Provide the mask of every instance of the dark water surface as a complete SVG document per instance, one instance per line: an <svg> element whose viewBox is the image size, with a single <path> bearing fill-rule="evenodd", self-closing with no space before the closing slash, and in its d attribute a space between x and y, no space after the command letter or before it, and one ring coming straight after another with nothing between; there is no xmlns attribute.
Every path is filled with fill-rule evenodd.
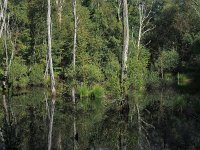
<svg viewBox="0 0 200 150"><path fill-rule="evenodd" d="M42 89L31 89L33 90L22 92L17 92L11 95L0 95L2 99L0 105L1 112L0 115L0 149L33 150L76 150L146 150L150 149L155 150L200 150L200 99L198 94L190 94L176 91L172 89L163 89L146 93L135 93L129 97L129 104L122 109L119 106L119 102L114 100L98 99L94 100L86 98L78 101L75 108L68 98L58 97L55 99L51 99L47 92Z"/></svg>

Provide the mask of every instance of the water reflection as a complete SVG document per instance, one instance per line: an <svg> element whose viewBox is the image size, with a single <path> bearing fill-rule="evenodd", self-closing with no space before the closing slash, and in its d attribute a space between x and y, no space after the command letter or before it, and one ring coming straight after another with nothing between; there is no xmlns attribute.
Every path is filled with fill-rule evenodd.
<svg viewBox="0 0 200 150"><path fill-rule="evenodd" d="M174 90L164 89L150 93L140 92L134 93L130 96L128 104L124 108L120 107L118 102L113 102L103 99L84 99L78 100L76 105L63 97L57 97L56 100L48 96L48 92L42 89L34 89L30 91L20 92L9 95L1 95L2 99L1 105L0 122L0 149L24 149L73 150L134 150L132 149L140 150L153 149L151 150L170 149L200 149L200 120L199 116L200 110L200 100L198 95L180 94Z"/></svg>
<svg viewBox="0 0 200 150"><path fill-rule="evenodd" d="M51 102L49 106L48 102L48 98L46 94L45 93L45 98L47 113L49 125L48 128L49 126L48 137L48 150L51 150L52 146L52 134L54 119L55 104L55 97L53 97L51 98Z"/></svg>
<svg viewBox="0 0 200 150"><path fill-rule="evenodd" d="M2 123L1 130L1 148L4 149L13 149L19 140L18 137L18 133L16 129L16 124L17 126L15 115L13 111L12 112L12 107L10 105L9 97L5 93L2 95L3 99L3 103L4 115L2 117L3 125Z"/></svg>

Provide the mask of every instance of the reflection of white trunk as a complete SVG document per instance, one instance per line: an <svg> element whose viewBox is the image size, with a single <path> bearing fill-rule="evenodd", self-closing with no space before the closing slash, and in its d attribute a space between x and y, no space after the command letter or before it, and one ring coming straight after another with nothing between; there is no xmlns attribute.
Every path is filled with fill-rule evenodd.
<svg viewBox="0 0 200 150"><path fill-rule="evenodd" d="M9 116L7 103L6 99L6 95L4 93L3 98L3 105L5 112L7 125L9 122Z"/></svg>
<svg viewBox="0 0 200 150"><path fill-rule="evenodd" d="M138 123L137 121L138 125L138 146L141 150L144 149L142 143L142 128L141 119L140 112L139 108L140 110L138 103L136 105L137 115Z"/></svg>
<svg viewBox="0 0 200 150"><path fill-rule="evenodd" d="M148 134L148 132L146 128L155 128L150 124L149 124L143 120L142 116L141 116L139 104L137 101L136 103L135 106L136 104L137 117L138 133L138 148L142 150L145 149L150 149L150 143L147 136Z"/></svg>
<svg viewBox="0 0 200 150"><path fill-rule="evenodd" d="M77 150L78 148L78 136L76 122L76 107L74 104L74 108L72 109L74 109L73 122L73 150Z"/></svg>
<svg viewBox="0 0 200 150"><path fill-rule="evenodd" d="M57 142L58 146L57 149L60 150L62 150L62 137L61 130L59 130L58 140L58 144Z"/></svg>
<svg viewBox="0 0 200 150"><path fill-rule="evenodd" d="M54 95L56 94L55 85L55 81L53 68L52 53L52 47L51 42L52 38L51 31L52 27L51 18L51 0L48 0L48 8L47 19L48 35L48 57L49 61L47 62L49 62L50 76L51 82L51 86L52 94Z"/></svg>
<svg viewBox="0 0 200 150"><path fill-rule="evenodd" d="M164 104L163 99L163 88L161 89L160 98L160 103L159 108L160 112L158 118L158 122L160 122L162 118L164 111L163 102Z"/></svg>
<svg viewBox="0 0 200 150"><path fill-rule="evenodd" d="M124 134L123 134L121 130L120 129L120 134L118 140L118 150L126 150L127 149L126 138ZM127 130L127 129L128 128L124 129Z"/></svg>
<svg viewBox="0 0 200 150"><path fill-rule="evenodd" d="M55 100L56 99L52 98L50 109L47 101L47 97L46 99L46 107L48 115L49 121L49 126L48 141L48 150L51 150L52 144L52 138L53 124L54 115L55 107Z"/></svg>
<svg viewBox="0 0 200 150"><path fill-rule="evenodd" d="M123 45L122 60L122 69L121 82L123 83L127 76L127 64L128 56L129 40L129 28L128 13L128 7L127 0L123 0L122 3L123 1L123 30L124 34L123 32L124 36Z"/></svg>
<svg viewBox="0 0 200 150"><path fill-rule="evenodd" d="M77 132L76 125L76 119L74 115L73 122L73 140L74 138L73 145L73 149L76 150L77 149L77 145L76 142L77 144L76 138L77 134L76 136Z"/></svg>

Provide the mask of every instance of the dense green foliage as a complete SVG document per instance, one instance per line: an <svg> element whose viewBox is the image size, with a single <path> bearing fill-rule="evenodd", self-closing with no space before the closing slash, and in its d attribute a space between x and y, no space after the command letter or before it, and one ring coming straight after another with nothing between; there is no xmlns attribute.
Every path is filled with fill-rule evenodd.
<svg viewBox="0 0 200 150"><path fill-rule="evenodd" d="M63 82L68 92L74 84L81 97L88 96L91 90L98 97L104 93L103 91L109 91L104 94L117 97L121 94L120 85L123 39L123 33L122 12L118 13L118 2L113 0L102 1L96 0L77 0L77 12L78 20L76 72L72 70L72 55L74 27L73 26L74 20L72 11L73 11L72 1L66 1L58 4L56 0L52 0L52 52L56 81ZM157 87L165 73L176 76L177 72L186 72L190 71L194 72L198 71L200 63L199 55L200 39L200 26L198 12L193 8L194 4L192 0L175 1L169 0L163 0L159 1L147 0L145 2L146 13L150 11L149 18L149 25L144 29L155 27L142 37L139 52L136 45L138 39L139 25L138 0L129 0L129 18L130 38L128 64L128 79L126 84L128 89L145 89L146 85ZM29 85L41 85L45 83L44 74L46 66L47 36L47 27L46 23L47 9L47 0L33 0L29 1L25 0L10 0L7 11L10 17L9 26L9 31L12 33L11 37L7 37L8 56L10 59L14 50L14 58L11 65L9 82L15 87L23 87ZM2 78L4 73L5 59L5 49L4 40L1 38L0 47L0 73Z"/></svg>

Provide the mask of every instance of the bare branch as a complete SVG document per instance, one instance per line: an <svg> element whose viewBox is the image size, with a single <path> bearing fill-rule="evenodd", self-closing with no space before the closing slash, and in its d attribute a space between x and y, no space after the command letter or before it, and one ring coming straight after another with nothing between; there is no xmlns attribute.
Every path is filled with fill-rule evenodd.
<svg viewBox="0 0 200 150"><path fill-rule="evenodd" d="M148 32L154 29L155 29L156 26L152 26L154 27L149 28L142 33L142 35L144 35Z"/></svg>

